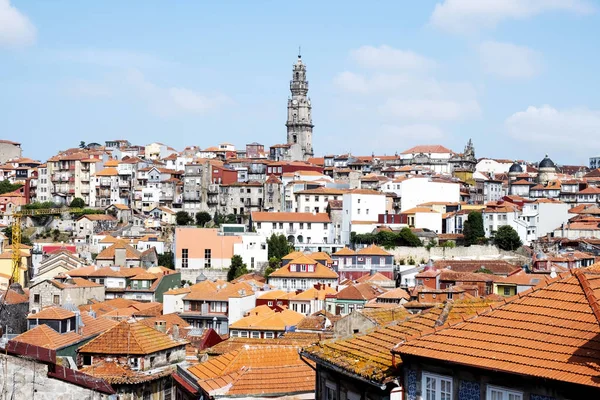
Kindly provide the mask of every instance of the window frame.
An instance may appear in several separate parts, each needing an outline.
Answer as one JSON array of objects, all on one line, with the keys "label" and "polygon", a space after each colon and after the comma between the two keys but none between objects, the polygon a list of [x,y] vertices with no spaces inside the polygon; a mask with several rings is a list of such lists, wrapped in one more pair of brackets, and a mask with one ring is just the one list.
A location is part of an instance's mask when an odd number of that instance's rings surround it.
[{"label": "window frame", "polygon": [[421,384],[421,388],[423,399],[428,399],[427,394],[427,380],[428,378],[436,380],[435,381],[433,397],[434,400],[442,400],[442,395],[441,390],[442,386],[440,382],[445,381],[450,383],[449,398],[444,397],[443,400],[453,400],[453,377],[449,376],[431,373],[423,371],[422,374]]},{"label": "window frame", "polygon": [[524,396],[524,392],[504,387],[492,385],[487,385],[486,390],[486,399],[492,400],[493,391],[497,392],[502,395],[501,400],[523,400]]}]

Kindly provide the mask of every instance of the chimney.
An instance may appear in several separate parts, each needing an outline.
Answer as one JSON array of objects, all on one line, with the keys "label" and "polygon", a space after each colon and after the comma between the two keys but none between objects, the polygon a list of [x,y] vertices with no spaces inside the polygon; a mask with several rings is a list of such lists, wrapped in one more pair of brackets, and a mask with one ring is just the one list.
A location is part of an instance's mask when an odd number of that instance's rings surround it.
[{"label": "chimney", "polygon": [[178,324],[174,324],[172,328],[172,339],[175,340],[179,340],[179,328]]},{"label": "chimney", "polygon": [[165,333],[166,333],[166,321],[162,320],[159,320],[155,321],[155,329],[160,332]]},{"label": "chimney", "polygon": [[116,265],[125,267],[126,265],[126,249],[124,248],[115,248],[114,264]]}]

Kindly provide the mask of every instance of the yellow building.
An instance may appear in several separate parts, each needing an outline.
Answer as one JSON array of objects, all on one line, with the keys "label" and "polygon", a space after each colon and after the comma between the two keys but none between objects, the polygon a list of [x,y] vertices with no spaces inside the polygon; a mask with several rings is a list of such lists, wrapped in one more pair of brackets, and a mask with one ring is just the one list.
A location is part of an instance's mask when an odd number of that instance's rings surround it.
[{"label": "yellow building", "polygon": [[[9,281],[11,279],[13,266],[12,263],[12,249],[8,248],[0,254],[0,288],[4,288],[8,287]],[[27,286],[29,282],[29,275],[28,271],[31,266],[32,261],[31,252],[31,248],[28,246],[22,245],[21,254],[22,252],[21,268],[19,280],[23,287]]]}]

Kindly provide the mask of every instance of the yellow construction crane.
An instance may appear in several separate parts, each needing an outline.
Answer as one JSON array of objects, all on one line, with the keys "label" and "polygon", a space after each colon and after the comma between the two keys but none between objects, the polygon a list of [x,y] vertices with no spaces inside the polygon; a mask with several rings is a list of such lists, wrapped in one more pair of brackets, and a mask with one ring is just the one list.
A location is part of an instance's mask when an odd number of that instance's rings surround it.
[{"label": "yellow construction crane", "polygon": [[22,257],[20,249],[21,249],[21,244],[22,232],[21,225],[23,216],[24,217],[50,215],[59,215],[65,213],[73,213],[82,212],[84,209],[76,208],[70,208],[65,207],[61,208],[33,209],[22,209],[11,214],[4,214],[12,216],[13,220],[11,225],[12,229],[12,274],[9,285],[16,282],[23,284],[23,282],[19,282],[20,278],[20,272]]}]

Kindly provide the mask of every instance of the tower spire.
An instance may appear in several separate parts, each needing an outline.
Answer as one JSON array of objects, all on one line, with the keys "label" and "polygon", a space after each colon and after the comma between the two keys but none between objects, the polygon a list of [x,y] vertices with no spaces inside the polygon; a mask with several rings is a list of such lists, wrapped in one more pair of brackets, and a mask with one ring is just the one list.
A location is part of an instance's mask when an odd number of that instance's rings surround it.
[{"label": "tower spire", "polygon": [[301,46],[299,46],[298,54],[298,58],[301,58]]}]

